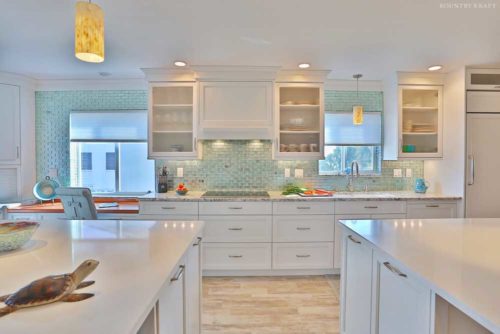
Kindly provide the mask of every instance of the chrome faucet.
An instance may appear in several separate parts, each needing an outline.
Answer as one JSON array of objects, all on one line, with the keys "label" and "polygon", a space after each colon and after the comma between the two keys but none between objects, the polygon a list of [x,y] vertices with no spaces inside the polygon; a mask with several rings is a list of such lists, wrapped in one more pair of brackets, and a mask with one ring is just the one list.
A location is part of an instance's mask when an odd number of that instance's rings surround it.
[{"label": "chrome faucet", "polygon": [[[348,177],[348,182],[346,187],[349,192],[353,192],[354,190],[354,179],[355,177],[359,177],[359,166],[357,161],[352,161],[351,166],[351,171],[350,175],[346,176]],[[356,173],[354,172],[356,169]]]}]

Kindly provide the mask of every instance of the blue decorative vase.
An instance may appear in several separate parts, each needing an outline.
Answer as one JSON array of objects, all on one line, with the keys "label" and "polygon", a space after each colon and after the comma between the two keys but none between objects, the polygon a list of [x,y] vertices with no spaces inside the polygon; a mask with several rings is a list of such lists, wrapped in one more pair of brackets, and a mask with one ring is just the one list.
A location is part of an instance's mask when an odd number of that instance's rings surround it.
[{"label": "blue decorative vase", "polygon": [[426,193],[427,190],[429,186],[427,181],[424,180],[426,179],[421,178],[417,178],[415,184],[414,191],[417,193]]}]

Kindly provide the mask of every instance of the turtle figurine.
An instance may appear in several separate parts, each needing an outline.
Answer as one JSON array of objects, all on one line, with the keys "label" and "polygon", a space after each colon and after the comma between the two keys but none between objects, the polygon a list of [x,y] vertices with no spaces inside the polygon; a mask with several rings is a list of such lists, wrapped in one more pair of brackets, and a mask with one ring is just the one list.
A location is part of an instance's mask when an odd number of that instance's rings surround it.
[{"label": "turtle figurine", "polygon": [[69,302],[75,302],[85,300],[95,295],[88,293],[72,293],[76,290],[92,285],[96,281],[83,281],[87,276],[95,270],[99,263],[97,260],[88,259],[78,266],[74,272],[60,275],[48,276],[34,281],[14,293],[0,297],[0,302],[4,302],[6,306],[0,309],[0,318],[19,309],[43,305],[58,301]]}]

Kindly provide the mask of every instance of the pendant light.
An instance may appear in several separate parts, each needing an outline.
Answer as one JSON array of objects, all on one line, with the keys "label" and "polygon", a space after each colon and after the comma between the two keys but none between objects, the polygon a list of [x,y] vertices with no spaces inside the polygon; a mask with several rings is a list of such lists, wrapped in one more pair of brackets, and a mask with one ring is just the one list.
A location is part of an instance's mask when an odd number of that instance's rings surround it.
[{"label": "pendant light", "polygon": [[352,77],[356,79],[357,87],[357,102],[358,104],[353,106],[353,124],[356,125],[362,125],[363,123],[363,114],[364,110],[363,106],[359,104],[359,80],[362,76],[362,74],[356,74]]},{"label": "pendant light", "polygon": [[95,63],[99,63],[104,61],[104,14],[101,8],[96,4],[90,2],[81,1],[76,2],[75,27],[75,55],[80,61]]}]

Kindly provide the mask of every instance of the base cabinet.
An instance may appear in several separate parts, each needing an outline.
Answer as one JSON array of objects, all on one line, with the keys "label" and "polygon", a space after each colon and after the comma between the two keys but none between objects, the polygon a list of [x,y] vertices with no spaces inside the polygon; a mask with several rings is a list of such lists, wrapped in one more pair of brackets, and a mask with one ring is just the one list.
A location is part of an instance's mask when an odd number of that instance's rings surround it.
[{"label": "base cabinet", "polygon": [[342,319],[341,326],[341,332],[347,334],[363,334],[370,333],[371,323],[372,277],[372,249],[360,238],[348,234],[343,237],[344,258],[343,259],[343,269],[341,278],[343,288],[341,292],[341,315]]},{"label": "base cabinet", "polygon": [[374,298],[374,314],[378,315],[375,320],[375,333],[386,334],[396,334],[400,333],[411,334],[427,334],[431,333],[431,290],[386,258],[382,256],[376,256],[375,265],[375,269],[377,276],[375,280],[377,291],[376,298]]},{"label": "base cabinet", "polygon": [[176,271],[168,280],[166,284],[160,293],[158,304],[158,315],[159,313],[158,330],[159,334],[185,334],[185,306],[186,300],[185,287],[186,283],[185,278],[185,259],[182,259]]}]

